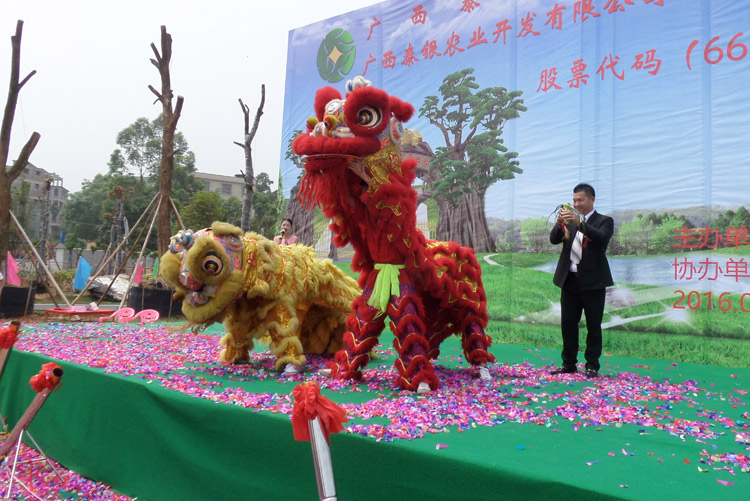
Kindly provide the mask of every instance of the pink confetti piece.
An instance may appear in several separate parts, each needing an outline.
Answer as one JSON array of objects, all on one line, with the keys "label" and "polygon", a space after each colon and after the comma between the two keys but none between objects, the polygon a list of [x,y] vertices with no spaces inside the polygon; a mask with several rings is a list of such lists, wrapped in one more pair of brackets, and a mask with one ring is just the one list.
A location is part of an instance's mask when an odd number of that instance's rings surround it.
[{"label": "pink confetti piece", "polygon": [[617,455],[613,452],[609,452],[608,455],[612,457],[616,456]]},{"label": "pink confetti piece", "polygon": [[598,461],[593,461],[591,462],[587,462],[585,463],[589,466],[591,466],[598,463]]},{"label": "pink confetti piece", "polygon": [[450,446],[446,444],[437,444],[436,446],[436,450],[438,450],[442,448],[447,448]]},{"label": "pink confetti piece", "polygon": [[717,479],[717,483],[718,483],[725,486],[733,486],[735,485],[734,482],[721,480],[722,479]]}]

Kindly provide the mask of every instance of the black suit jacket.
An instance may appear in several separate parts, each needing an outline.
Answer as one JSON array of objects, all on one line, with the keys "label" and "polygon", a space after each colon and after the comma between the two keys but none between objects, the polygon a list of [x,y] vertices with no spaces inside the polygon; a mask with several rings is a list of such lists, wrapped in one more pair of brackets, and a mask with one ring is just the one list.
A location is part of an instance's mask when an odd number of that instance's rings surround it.
[{"label": "black suit jacket", "polygon": [[[613,282],[608,262],[605,254],[609,241],[613,235],[614,222],[612,218],[594,211],[583,226],[584,244],[581,261],[578,265],[578,280],[582,290],[602,289],[611,286]],[[575,237],[576,229],[575,224],[569,224],[570,238],[564,240],[564,231],[560,224],[556,223],[550,234],[550,240],[552,244],[563,244],[553,281],[558,287],[562,287],[570,271],[570,255],[572,243]]]}]

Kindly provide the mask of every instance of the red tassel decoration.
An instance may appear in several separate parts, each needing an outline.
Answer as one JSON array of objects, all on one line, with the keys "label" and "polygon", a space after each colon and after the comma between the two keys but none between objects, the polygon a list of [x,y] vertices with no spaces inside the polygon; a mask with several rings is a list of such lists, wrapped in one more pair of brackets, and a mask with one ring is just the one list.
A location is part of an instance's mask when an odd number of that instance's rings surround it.
[{"label": "red tassel decoration", "polygon": [[39,393],[45,390],[53,390],[61,385],[60,380],[63,374],[63,371],[61,367],[53,362],[42,365],[42,368],[37,375],[31,376],[30,383],[31,387],[38,393]]},{"label": "red tassel decoration", "polygon": [[331,433],[338,433],[344,429],[342,424],[348,421],[345,410],[329,399],[321,394],[317,382],[309,382],[295,387],[293,391],[295,402],[293,408],[292,422],[295,441],[310,441],[310,435],[308,421],[318,417],[327,442]]},{"label": "red tassel decoration", "polygon": [[17,340],[20,329],[20,323],[14,320],[9,326],[0,330],[0,349],[8,349],[12,347]]}]

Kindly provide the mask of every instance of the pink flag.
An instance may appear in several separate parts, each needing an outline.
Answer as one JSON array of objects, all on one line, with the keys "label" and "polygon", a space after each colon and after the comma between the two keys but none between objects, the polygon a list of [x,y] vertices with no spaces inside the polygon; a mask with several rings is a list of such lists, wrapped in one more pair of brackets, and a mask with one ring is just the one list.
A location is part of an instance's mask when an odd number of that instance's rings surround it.
[{"label": "pink flag", "polygon": [[143,277],[143,268],[141,264],[139,263],[137,268],[133,282],[137,284],[141,284]]},{"label": "pink flag", "polygon": [[18,273],[18,267],[10,251],[8,251],[7,258],[7,265],[6,269],[7,273],[6,282],[9,285],[20,286],[21,282]]}]

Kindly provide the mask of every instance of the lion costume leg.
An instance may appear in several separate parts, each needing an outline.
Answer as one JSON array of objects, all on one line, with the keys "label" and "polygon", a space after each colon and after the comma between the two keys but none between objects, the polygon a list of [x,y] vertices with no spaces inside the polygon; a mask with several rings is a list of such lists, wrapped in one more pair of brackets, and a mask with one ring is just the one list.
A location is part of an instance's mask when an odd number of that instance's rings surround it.
[{"label": "lion costume leg", "polygon": [[392,296],[388,311],[392,321],[391,327],[394,334],[394,347],[399,357],[394,364],[399,374],[395,382],[398,387],[412,391],[418,391],[420,383],[426,383],[431,390],[435,390],[440,386],[428,356],[430,349],[430,344],[425,336],[424,311],[421,300],[411,284],[400,284],[400,297],[396,298]]},{"label": "lion costume leg", "polygon": [[384,315],[376,316],[377,311],[366,303],[371,292],[368,288],[363,295],[358,297],[353,303],[354,313],[347,318],[347,325],[349,329],[343,336],[344,348],[336,353],[333,361],[327,364],[331,372],[331,376],[342,379],[361,380],[362,375],[359,369],[366,366],[370,359],[369,353],[378,343],[378,338],[384,327]]},{"label": "lion costume leg", "polygon": [[293,307],[291,312],[284,304],[277,304],[268,312],[266,319],[269,326],[269,332],[271,339],[270,350],[276,357],[275,369],[279,371],[284,370],[289,363],[298,368],[303,366],[306,361],[300,340],[301,325],[309,307],[299,310]]},{"label": "lion costume leg", "polygon": [[477,315],[472,312],[468,312],[461,324],[462,340],[462,346],[466,360],[472,365],[476,365],[490,363],[495,361],[494,356],[487,351],[491,343],[491,338],[487,335],[479,322]]},{"label": "lion costume leg", "polygon": [[229,309],[225,322],[227,333],[220,339],[220,344],[223,348],[220,355],[220,361],[238,364],[249,362],[249,352],[254,348],[254,341],[249,335],[251,329],[253,324],[252,317],[252,312],[242,306],[244,301],[239,301],[234,306]]}]

